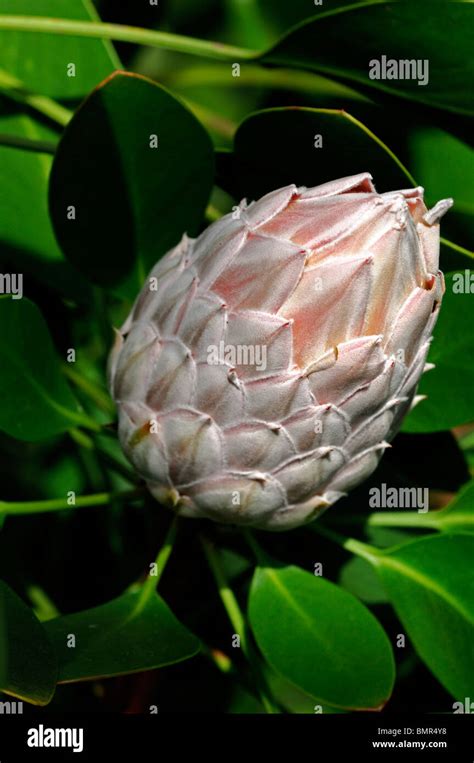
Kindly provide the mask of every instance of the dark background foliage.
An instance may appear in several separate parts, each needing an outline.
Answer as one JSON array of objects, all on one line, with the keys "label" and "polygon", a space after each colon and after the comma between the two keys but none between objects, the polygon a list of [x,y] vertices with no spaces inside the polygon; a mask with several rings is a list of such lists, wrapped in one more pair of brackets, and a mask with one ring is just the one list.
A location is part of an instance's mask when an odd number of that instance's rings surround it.
[{"label": "dark background foliage", "polygon": [[[124,68],[158,82],[167,92],[137,80],[121,78],[94,92],[69,125],[56,153],[49,194],[54,237],[46,210],[49,157],[0,146],[0,186],[6,202],[0,226],[0,272],[25,272],[25,296],[39,307],[63,366],[69,348],[77,348],[80,374],[102,389],[113,326],[122,323],[144,274],[184,231],[195,234],[245,196],[250,200],[285,183],[314,185],[339,176],[370,170],[380,191],[411,185],[402,164],[426,190],[428,203],[452,194],[457,204],[443,223],[442,269],[446,272],[470,268],[473,230],[473,185],[472,122],[457,83],[450,100],[460,97],[458,108],[407,100],[337,74],[329,79],[291,61],[291,49],[283,66],[242,63],[242,77],[231,79],[230,64],[128,43],[114,45]],[[223,566],[241,605],[245,610],[253,569],[253,557],[239,532],[203,521],[184,521],[158,590],[177,618],[208,647],[192,659],[155,670],[58,686],[51,703],[39,711],[28,706],[27,712],[47,713],[48,709],[143,712],[155,704],[164,712],[261,712],[241,650],[231,648],[232,631],[197,536],[202,532],[224,552]],[[47,623],[53,613],[66,615],[108,603],[145,575],[166,534],[171,516],[147,496],[105,506],[8,517],[0,534],[0,577]],[[438,370],[421,384],[430,399],[411,415],[375,474],[326,515],[327,526],[385,548],[423,536],[423,529],[366,526],[369,486],[381,485],[429,487],[435,506],[445,506],[472,476],[474,445],[471,422],[474,418],[472,295],[456,295],[448,288],[433,350]],[[113,435],[113,411],[104,389],[98,410],[79,383],[73,392],[86,414],[110,431],[93,437],[97,450],[59,430],[45,438],[17,439],[0,420],[1,500],[27,502],[61,496],[72,490],[80,495],[129,488],[127,477],[110,468],[110,458],[127,468]],[[261,50],[271,47],[288,28],[318,11],[311,2],[256,2],[253,18],[240,12],[241,4],[216,0],[160,0],[159,8],[144,2],[102,0],[95,5],[103,21],[145,27]],[[323,564],[324,576],[368,602],[393,644],[405,629],[367,563],[351,557],[331,541],[306,528],[279,535],[256,533],[260,543],[272,557],[312,573],[315,563]],[[440,712],[449,710],[454,698],[421,660],[409,638],[405,648],[394,649],[398,678],[384,712],[407,711]],[[31,119],[36,139],[58,144],[59,126],[9,94],[0,97],[0,134],[31,136]],[[180,136],[181,146],[173,168],[150,164],[134,152],[138,125],[151,134],[158,114],[161,135]],[[291,712],[313,712],[318,701],[272,673],[267,678],[281,706]],[[63,219],[63,204],[78,191],[90,213],[85,225],[71,233]],[[104,71],[80,93],[45,93],[73,111],[109,71]],[[429,22],[415,34],[435,39],[437,15],[447,13],[446,4],[426,3]],[[231,657],[243,680],[216,668],[220,653]],[[380,52],[390,54],[397,30],[381,29]],[[2,347],[3,392],[12,388],[14,375]],[[317,155],[305,138],[322,132],[326,147]],[[44,425],[33,406],[25,421],[40,434]],[[446,40],[447,56],[455,55],[456,35]],[[333,54],[349,61],[356,52],[341,48]],[[168,92],[182,99],[190,112],[175,106]],[[28,317],[33,344],[42,338]],[[349,3],[326,1],[324,11]],[[470,87],[468,64],[459,77]],[[49,362],[40,343],[38,363]],[[338,41],[328,36],[325,56]],[[422,1],[412,13],[424,14]],[[464,30],[456,28],[462,48]],[[204,215],[212,188],[211,209]]]}]

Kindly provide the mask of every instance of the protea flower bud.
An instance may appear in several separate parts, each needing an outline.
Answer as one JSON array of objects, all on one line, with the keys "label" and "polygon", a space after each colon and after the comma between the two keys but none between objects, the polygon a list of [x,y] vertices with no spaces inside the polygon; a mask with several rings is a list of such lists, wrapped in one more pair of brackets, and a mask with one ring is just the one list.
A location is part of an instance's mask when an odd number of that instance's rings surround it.
[{"label": "protea flower bud", "polygon": [[215,222],[195,240],[184,239],[155,266],[118,337],[110,361],[110,385],[119,410],[119,434],[123,449],[156,498],[180,514],[270,529],[287,529],[309,521],[372,473],[412,403],[425,361],[444,288],[442,273],[438,270],[439,219],[453,201],[443,200],[427,212],[421,188],[378,194],[366,172],[309,189],[286,186]]}]

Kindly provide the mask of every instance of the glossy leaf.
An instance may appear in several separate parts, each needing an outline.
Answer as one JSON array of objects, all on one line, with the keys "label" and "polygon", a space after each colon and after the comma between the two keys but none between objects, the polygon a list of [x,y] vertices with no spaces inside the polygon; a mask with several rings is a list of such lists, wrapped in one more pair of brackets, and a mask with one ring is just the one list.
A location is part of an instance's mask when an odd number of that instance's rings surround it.
[{"label": "glossy leaf", "polygon": [[[450,428],[474,420],[474,343],[472,339],[472,295],[466,288],[470,282],[470,273],[449,274],[446,278],[446,288],[439,317],[434,332],[434,337],[427,360],[435,364],[436,368],[423,375],[417,392],[428,397],[414,408],[404,423],[403,430],[409,432],[432,432]],[[464,292],[454,293],[461,288]]]},{"label": "glossy leaf", "polygon": [[294,566],[282,567],[257,567],[252,583],[249,599],[249,616],[252,629],[259,647],[271,666],[280,674],[304,691],[322,702],[338,707],[357,709],[381,707],[389,698],[394,680],[393,656],[388,638],[377,620],[356,598],[336,585],[320,577],[314,576]]},{"label": "glossy leaf", "polygon": [[0,301],[0,355],[2,359],[2,372],[0,376],[0,429],[19,439],[31,441],[40,440],[65,431],[81,421],[81,415],[76,402],[61,372],[58,358],[45,322],[37,306],[26,299],[15,299],[3,297]]},{"label": "glossy leaf", "polygon": [[[3,213],[0,219],[0,240],[2,244],[2,260],[6,262],[15,261],[16,269],[32,273],[36,278],[66,295],[82,302],[90,301],[90,290],[86,281],[65,260],[56,242],[48,214],[47,189],[52,157],[45,153],[36,153],[0,146],[0,185],[9,191],[2,196]],[[58,97],[75,97],[84,95],[106,75],[120,64],[111,44],[96,40],[86,40],[31,33],[4,31],[0,33],[0,69],[22,82],[28,90]],[[0,0],[0,14],[60,16],[78,19],[96,19],[97,15],[90,0]],[[0,96],[0,134],[56,143],[59,135],[9,98]],[[66,62],[76,64],[76,77],[67,77]]]},{"label": "glossy leaf", "polygon": [[53,648],[42,626],[32,611],[12,589],[0,580],[0,691],[36,705],[45,705],[50,701],[54,693],[56,684],[57,666]]},{"label": "glossy leaf", "polygon": [[[474,114],[474,99],[471,85],[474,74],[474,65],[471,54],[472,43],[471,34],[474,9],[471,3],[433,0],[427,12],[420,11],[419,4],[404,2],[361,3],[323,13],[296,26],[269,51],[263,55],[263,61],[280,65],[306,68],[351,82],[358,82],[368,88],[399,96],[424,104],[463,114]],[[425,81],[423,71],[416,78],[374,79],[369,78],[370,62],[381,59],[382,54],[389,60],[414,60],[427,61],[429,66],[427,83],[419,85],[419,81]]]},{"label": "glossy leaf", "polygon": [[347,0],[319,0],[319,5],[313,0],[292,0],[292,3],[285,0],[258,0],[259,6],[268,26],[272,32],[275,43],[286,32],[292,27],[306,20],[328,11],[332,11],[339,7],[349,4]]},{"label": "glossy leaf", "polygon": [[[425,127],[413,131],[409,138],[411,158],[410,164],[419,183],[425,187],[427,203],[431,206],[440,199],[449,196],[453,198],[454,206],[442,221],[442,235],[446,238],[450,238],[461,243],[470,250],[474,250],[474,149],[449,133],[436,128]],[[456,266],[451,266],[449,270],[454,270]],[[468,268],[473,263],[467,263]]]},{"label": "glossy leaf", "polygon": [[[3,273],[11,272],[14,263],[14,272],[32,273],[41,280],[69,297],[85,301],[89,290],[87,282],[65,260],[55,240],[47,208],[47,187],[52,157],[45,153],[34,153],[0,145],[0,187],[9,190],[2,195],[2,214],[0,218],[0,268]],[[0,95],[0,131],[3,135],[55,143],[58,139],[55,132],[21,110],[19,106]]]},{"label": "glossy leaf", "polygon": [[234,154],[227,157],[230,167],[223,164],[221,171],[224,187],[231,185],[230,189],[236,197],[247,196],[249,201],[279,187],[292,183],[310,187],[336,178],[367,171],[371,172],[378,190],[382,192],[410,185],[410,181],[384,145],[377,142],[363,125],[346,112],[291,107],[261,111],[252,115],[241,124],[234,138]]},{"label": "glossy leaf", "polygon": [[[35,252],[44,261],[57,262],[61,260],[62,256],[56,244],[48,217],[46,187],[52,159],[49,155],[23,151],[10,147],[0,146],[0,184],[3,189],[9,189],[2,196],[2,207],[3,213],[0,219],[0,239],[4,245],[25,249],[30,252]],[[57,141],[56,133],[27,116],[19,113],[17,107],[5,98],[0,96],[0,129],[3,135],[34,138],[38,140]]]},{"label": "glossy leaf", "polygon": [[50,185],[50,210],[57,238],[67,258],[89,279],[101,285],[118,288],[133,297],[148,271],[167,250],[178,243],[184,233],[196,235],[209,197],[213,180],[213,149],[208,135],[188,110],[164,89],[146,78],[118,72],[93,92],[77,112],[67,128],[59,145],[53,166]]},{"label": "glossy leaf", "polygon": [[386,603],[388,600],[387,595],[377,575],[370,564],[364,559],[357,557],[352,557],[349,561],[345,563],[341,569],[339,576],[339,584],[345,589],[361,600],[368,604],[373,604]]},{"label": "glossy leaf", "polygon": [[472,560],[474,556],[474,536],[467,534],[441,534],[419,539],[373,556],[370,560],[375,567],[389,595],[390,599],[418,654],[442,684],[458,700],[471,696],[474,690],[474,576],[472,572]]},{"label": "glossy leaf", "polygon": [[[290,3],[285,0],[258,0],[259,7],[267,22],[272,28],[280,30],[280,37],[283,32],[305,20],[330,11],[332,12],[339,8],[355,4],[350,0],[313,0],[309,3],[308,0],[294,0]],[[380,2],[382,0],[367,0],[364,5]],[[433,0],[418,0],[419,5],[423,2],[430,4]],[[397,0],[400,2],[412,2],[412,0]]]},{"label": "glossy leaf", "polygon": [[[18,79],[32,92],[59,99],[70,99],[82,97],[115,69],[120,67],[120,62],[111,44],[105,41],[69,36],[65,37],[40,33],[4,30],[0,32],[0,67]],[[54,17],[80,21],[97,20],[97,15],[91,0],[0,0],[0,14],[7,15]]]},{"label": "glossy leaf", "polygon": [[467,484],[445,508],[430,513],[430,518],[436,528],[445,531],[467,531],[474,532],[474,480]]},{"label": "glossy leaf", "polygon": [[273,697],[281,704],[284,709],[293,714],[318,714],[322,713],[327,714],[335,713],[342,714],[344,711],[340,708],[333,708],[327,704],[323,705],[315,698],[297,688],[294,684],[284,678],[279,674],[272,670],[269,666],[265,666],[265,676],[271,691]]},{"label": "glossy leaf", "polygon": [[[199,650],[199,641],[179,622],[163,600],[156,593],[141,600],[139,591],[127,593],[96,608],[60,617],[45,623],[45,627],[57,652],[59,661],[59,682],[65,683],[107,676],[119,675],[153,669],[176,663],[194,656]],[[67,646],[71,636],[75,636],[75,647]]]}]

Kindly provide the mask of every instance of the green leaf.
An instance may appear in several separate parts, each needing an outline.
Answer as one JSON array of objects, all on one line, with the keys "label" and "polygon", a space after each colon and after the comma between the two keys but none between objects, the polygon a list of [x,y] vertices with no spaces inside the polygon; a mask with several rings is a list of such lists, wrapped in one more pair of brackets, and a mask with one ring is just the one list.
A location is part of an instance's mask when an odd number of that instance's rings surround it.
[{"label": "green leaf", "polygon": [[[276,42],[280,37],[292,27],[307,19],[313,18],[318,14],[324,14],[349,5],[354,5],[353,0],[319,0],[319,5],[316,4],[317,0],[294,0],[290,3],[286,0],[259,0],[259,4],[266,22],[272,32]],[[433,0],[417,0],[418,7],[423,2],[430,4]],[[379,0],[368,0],[364,5],[381,2]],[[412,0],[397,0],[400,2],[412,2]]]},{"label": "green leaf", "polygon": [[[7,71],[21,81],[30,91],[55,98],[70,99],[82,97],[116,68],[120,68],[120,62],[111,44],[105,41],[75,37],[61,37],[41,33],[0,30],[0,69]],[[0,15],[6,15],[52,17],[85,21],[98,19],[94,6],[90,0],[0,0]],[[75,67],[74,71],[68,68],[72,63]]]},{"label": "green leaf", "polygon": [[[213,181],[213,149],[209,136],[188,110],[163,88],[146,78],[119,72],[103,83],[87,98],[67,127],[58,148],[51,175],[49,196],[51,217],[58,240],[67,258],[91,280],[101,285],[120,289],[120,293],[134,296],[143,283],[146,273],[169,248],[179,243],[183,233],[196,234],[208,201]],[[154,135],[158,141],[158,148],[153,147]],[[72,206],[75,219],[68,214]]]},{"label": "green leaf", "polygon": [[[44,624],[50,638],[57,651],[59,662],[59,682],[64,683],[149,670],[180,662],[194,656],[200,649],[199,641],[179,622],[163,600],[156,594],[141,599],[139,591],[126,593],[115,599],[95,608],[57,618]],[[75,637],[75,647],[69,645],[71,635]]]},{"label": "green leaf", "polygon": [[339,576],[339,584],[345,589],[361,600],[368,604],[373,604],[386,603],[388,600],[387,595],[376,574],[373,568],[365,559],[357,557],[352,557],[349,561],[345,563],[341,569]]},{"label": "green leaf", "polygon": [[474,557],[474,536],[467,534],[443,534],[425,537],[367,558],[375,567],[389,595],[390,599],[418,654],[442,684],[455,698],[460,700],[471,695],[474,690],[474,576],[472,572],[472,561]]},{"label": "green leaf", "polygon": [[[470,115],[474,114],[474,93],[471,85],[474,75],[474,64],[472,56],[472,31],[474,9],[471,3],[461,2],[431,1],[426,12],[421,11],[418,4],[406,2],[382,2],[376,3],[360,3],[320,14],[296,26],[271,49],[261,56],[263,62],[308,69],[337,77],[350,82],[358,82],[369,88],[453,112]],[[369,77],[370,61],[381,59],[382,54],[388,59],[429,61],[429,76],[427,84],[419,85],[417,79],[373,79]]]},{"label": "green leaf", "polygon": [[[0,240],[2,244],[2,259],[15,261],[17,270],[21,268],[34,275],[41,281],[82,302],[90,301],[90,290],[87,283],[65,260],[56,242],[48,214],[47,188],[52,158],[45,154],[33,153],[0,146],[0,186],[9,191],[2,198],[3,213],[0,220]],[[0,71],[9,72],[5,83],[0,76],[1,83],[9,93],[8,83],[12,75],[30,90],[59,97],[75,97],[84,95],[107,74],[120,64],[110,43],[69,37],[65,39],[43,34],[3,31],[0,35]],[[0,14],[60,16],[85,20],[97,18],[93,5],[87,0],[0,0]],[[57,143],[57,133],[27,113],[11,99],[0,96],[0,133],[14,137]],[[76,77],[67,77],[66,63],[76,63]]]},{"label": "green leaf", "polygon": [[465,285],[465,272],[457,274],[448,274],[446,278],[446,291],[444,295],[439,317],[434,332],[434,338],[429,352],[428,361],[435,364],[436,368],[423,375],[417,392],[428,397],[414,408],[404,423],[403,430],[409,432],[433,432],[452,428],[458,425],[474,420],[474,343],[472,337],[472,296],[469,292],[457,293],[453,290],[458,288],[457,284]]},{"label": "green leaf", "polygon": [[236,682],[233,687],[232,695],[225,711],[230,714],[243,714],[247,715],[252,714],[264,713],[265,711],[259,700]]},{"label": "green leaf", "polygon": [[26,299],[4,298],[0,299],[0,355],[2,359],[2,372],[0,376],[0,429],[21,440],[34,441],[47,438],[71,428],[86,418],[79,410],[77,404],[61,372],[59,361],[45,322],[37,306]]},{"label": "green leaf", "polygon": [[[52,159],[45,154],[38,154],[0,146],[0,185],[4,190],[2,201],[3,214],[0,219],[0,237],[3,243],[35,252],[44,260],[59,261],[63,258],[57,247],[48,217],[46,187]],[[39,140],[56,141],[57,137],[55,132],[27,116],[17,112],[17,108],[5,98],[0,96],[0,131],[6,135],[33,138]]]},{"label": "green leaf", "polygon": [[[460,242],[466,247],[474,249],[474,152],[473,148],[447,132],[433,127],[425,127],[413,130],[409,137],[409,146],[411,157],[410,165],[419,182],[426,190],[426,203],[431,207],[440,199],[448,196],[454,198],[454,206],[442,221],[442,235]],[[458,266],[454,265],[448,269],[453,270]]]},{"label": "green leaf", "polygon": [[286,0],[258,0],[258,3],[264,16],[266,22],[273,34],[274,42],[292,27],[306,19],[313,18],[316,14],[320,14],[348,4],[348,0],[319,0],[320,6],[316,5],[315,0],[293,0],[289,2]]},{"label": "green leaf", "polygon": [[[365,527],[369,540],[377,547],[382,549],[396,545],[400,545],[413,539],[413,531],[408,528],[374,526],[369,524]],[[417,515],[421,517],[425,515]]]},{"label": "green leaf", "polygon": [[333,583],[292,566],[278,568],[266,566],[257,568],[252,582],[249,599],[249,620],[258,645],[271,666],[279,673],[305,692],[325,703],[338,707],[356,709],[379,708],[389,699],[394,679],[393,654],[387,636],[376,619],[356,598]]},{"label": "green leaf", "polygon": [[225,39],[235,45],[239,45],[253,49],[264,49],[271,43],[273,38],[270,34],[260,9],[258,0],[224,0],[225,28],[226,32]]},{"label": "green leaf", "polygon": [[231,549],[221,548],[220,555],[221,562],[227,579],[232,580],[238,577],[252,566],[251,562],[246,558],[232,550]]},{"label": "green leaf", "polygon": [[474,479],[462,488],[455,498],[445,508],[429,513],[429,515],[436,528],[443,531],[467,531],[474,532]]},{"label": "green leaf", "polygon": [[326,714],[336,713],[340,714],[344,712],[341,708],[333,708],[327,704],[323,706],[318,700],[302,691],[273,670],[267,665],[265,665],[265,677],[273,697],[289,712],[293,714],[318,714],[322,713]]},{"label": "green leaf", "polygon": [[[47,209],[47,186],[52,158],[45,154],[28,152],[9,147],[0,146],[0,188],[4,189],[2,196],[2,214],[0,218],[0,230],[2,273],[11,272],[11,262],[15,262],[15,272],[22,271],[32,273],[43,282],[60,289],[62,293],[85,301],[89,286],[65,260],[55,240]],[[17,106],[0,95],[0,133],[10,136],[57,142],[57,136],[55,132],[21,111]]]},{"label": "green leaf", "polygon": [[[367,171],[371,171],[378,190],[382,192],[410,184],[410,176],[386,146],[380,141],[360,122],[345,111],[294,107],[263,110],[251,115],[239,127],[234,140],[234,153],[231,159],[235,177],[233,192],[236,197],[246,196],[251,200],[277,188],[292,183],[309,187],[341,177]],[[223,166],[224,184],[229,178],[228,168]],[[321,138],[322,147],[315,147],[319,142],[317,135]]]},{"label": "green leaf", "polygon": [[46,705],[51,699],[54,693],[56,684],[57,667],[54,652],[44,629],[31,610],[14,591],[9,588],[4,582],[0,580],[0,691],[36,705]]}]

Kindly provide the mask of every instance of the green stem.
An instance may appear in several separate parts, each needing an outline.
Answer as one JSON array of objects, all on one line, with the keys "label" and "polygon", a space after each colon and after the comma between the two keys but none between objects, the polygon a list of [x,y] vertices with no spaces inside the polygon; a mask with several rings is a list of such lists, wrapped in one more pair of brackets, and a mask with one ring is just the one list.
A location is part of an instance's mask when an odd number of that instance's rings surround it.
[{"label": "green stem", "polygon": [[81,447],[90,450],[94,450],[94,442],[90,436],[78,428],[74,428],[69,430],[69,434],[72,440],[77,443]]},{"label": "green stem", "polygon": [[41,622],[44,622],[59,616],[60,612],[42,588],[33,584],[28,586],[27,591],[28,597],[32,604],[36,615]]},{"label": "green stem", "polygon": [[201,641],[201,651],[204,657],[208,659],[219,672],[227,676],[231,676],[247,693],[259,700],[261,699],[251,680],[251,676],[243,671],[238,671],[236,667],[233,663],[230,657],[226,654],[209,646]]},{"label": "green stem", "polygon": [[106,294],[104,290],[97,286],[92,286],[93,302],[93,309],[98,321],[99,336],[102,346],[101,350],[104,355],[108,354],[108,351],[114,339],[112,326],[112,322],[108,313],[108,303]]},{"label": "green stem", "polygon": [[68,408],[63,407],[59,404],[55,404],[56,409],[63,413],[69,418],[76,424],[82,426],[87,429],[94,432],[100,432],[102,428],[100,424],[91,417],[84,413],[79,411],[74,411]]},{"label": "green stem", "polygon": [[292,69],[280,68],[276,69],[264,68],[257,64],[247,64],[241,72],[241,76],[237,78],[231,76],[227,67],[214,64],[204,64],[202,65],[176,69],[163,75],[166,84],[171,88],[178,88],[182,90],[198,86],[244,88],[269,88],[277,90],[290,90],[294,92],[312,96],[319,96],[324,95],[337,96],[363,102],[370,102],[370,99],[348,86],[315,73]]},{"label": "green stem", "polygon": [[242,650],[255,673],[258,685],[259,698],[267,713],[275,713],[279,712],[268,695],[257,659],[248,637],[247,624],[234,594],[227,581],[219,555],[213,544],[201,535],[200,540],[208,563],[217,585],[219,595],[236,635],[240,636]]},{"label": "green stem", "polygon": [[48,499],[36,501],[16,502],[10,502],[0,501],[0,514],[17,515],[21,515],[70,509],[107,505],[114,500],[124,500],[140,496],[143,492],[143,488],[135,488],[137,489],[114,492],[104,492],[83,496],[75,497],[74,503],[70,504],[70,499],[66,498]]},{"label": "green stem", "polygon": [[78,445],[79,457],[84,467],[87,479],[93,490],[97,492],[110,489],[108,477],[105,473],[102,464],[98,461],[94,440],[80,429],[75,428],[69,430],[70,438]]},{"label": "green stem", "polygon": [[271,562],[270,558],[258,543],[251,530],[244,528],[243,527],[241,531],[247,543],[251,549],[258,563],[263,566],[266,564]]},{"label": "green stem", "polygon": [[236,598],[228,583],[219,557],[213,545],[202,536],[201,542],[206,557],[216,582],[221,600],[236,634],[240,635],[240,640],[243,651],[247,656],[248,650],[247,629],[244,617],[242,613]]},{"label": "green stem", "polygon": [[115,415],[115,406],[111,400],[106,390],[76,370],[69,364],[65,364],[62,368],[65,375],[94,402],[96,406],[108,415]]},{"label": "green stem", "polygon": [[0,145],[26,151],[50,154],[54,155],[56,148],[56,144],[48,141],[36,140],[14,135],[4,134],[0,134]]},{"label": "green stem", "polygon": [[258,55],[258,51],[193,38],[175,34],[124,25],[87,21],[76,21],[67,19],[44,17],[5,15],[0,15],[0,29],[5,29],[17,31],[66,35],[89,38],[113,40],[160,48],[177,52],[192,54],[214,59],[235,62],[243,59],[248,60]]},{"label": "green stem", "polygon": [[368,517],[367,524],[374,527],[389,527],[426,528],[438,529],[439,525],[435,512],[420,513],[418,512],[408,512],[375,512]]},{"label": "green stem", "polygon": [[114,471],[132,484],[136,484],[139,480],[138,475],[133,470],[122,463],[111,454],[95,443],[95,446],[100,460],[101,460]]},{"label": "green stem", "polygon": [[234,667],[230,658],[223,653],[202,643],[201,650],[205,657],[207,657],[220,672],[227,675],[236,673],[235,667]]},{"label": "green stem", "polygon": [[474,259],[474,252],[467,249],[447,239],[440,237],[440,242],[447,247],[457,252],[467,256]]},{"label": "green stem", "polygon": [[23,83],[8,73],[0,69],[0,88],[6,96],[30,108],[55,122],[62,127],[66,126],[72,117],[72,112],[50,98],[36,94],[28,92]]},{"label": "green stem", "polygon": [[154,593],[163,573],[172,551],[176,539],[178,524],[178,517],[175,517],[172,522],[169,528],[163,545],[160,549],[156,558],[155,562],[157,569],[156,574],[149,574],[142,585],[140,595],[137,606],[143,605]]},{"label": "green stem", "polygon": [[373,564],[378,563],[378,558],[383,552],[372,546],[352,538],[345,537],[316,522],[311,525],[312,530],[334,542],[348,551],[367,560]]},{"label": "green stem", "polygon": [[138,480],[137,474],[125,464],[121,462],[114,456],[106,450],[101,447],[97,442],[79,429],[70,429],[69,433],[71,437],[80,447],[85,448],[90,451],[95,450],[99,458],[114,471],[132,484],[136,484]]}]

